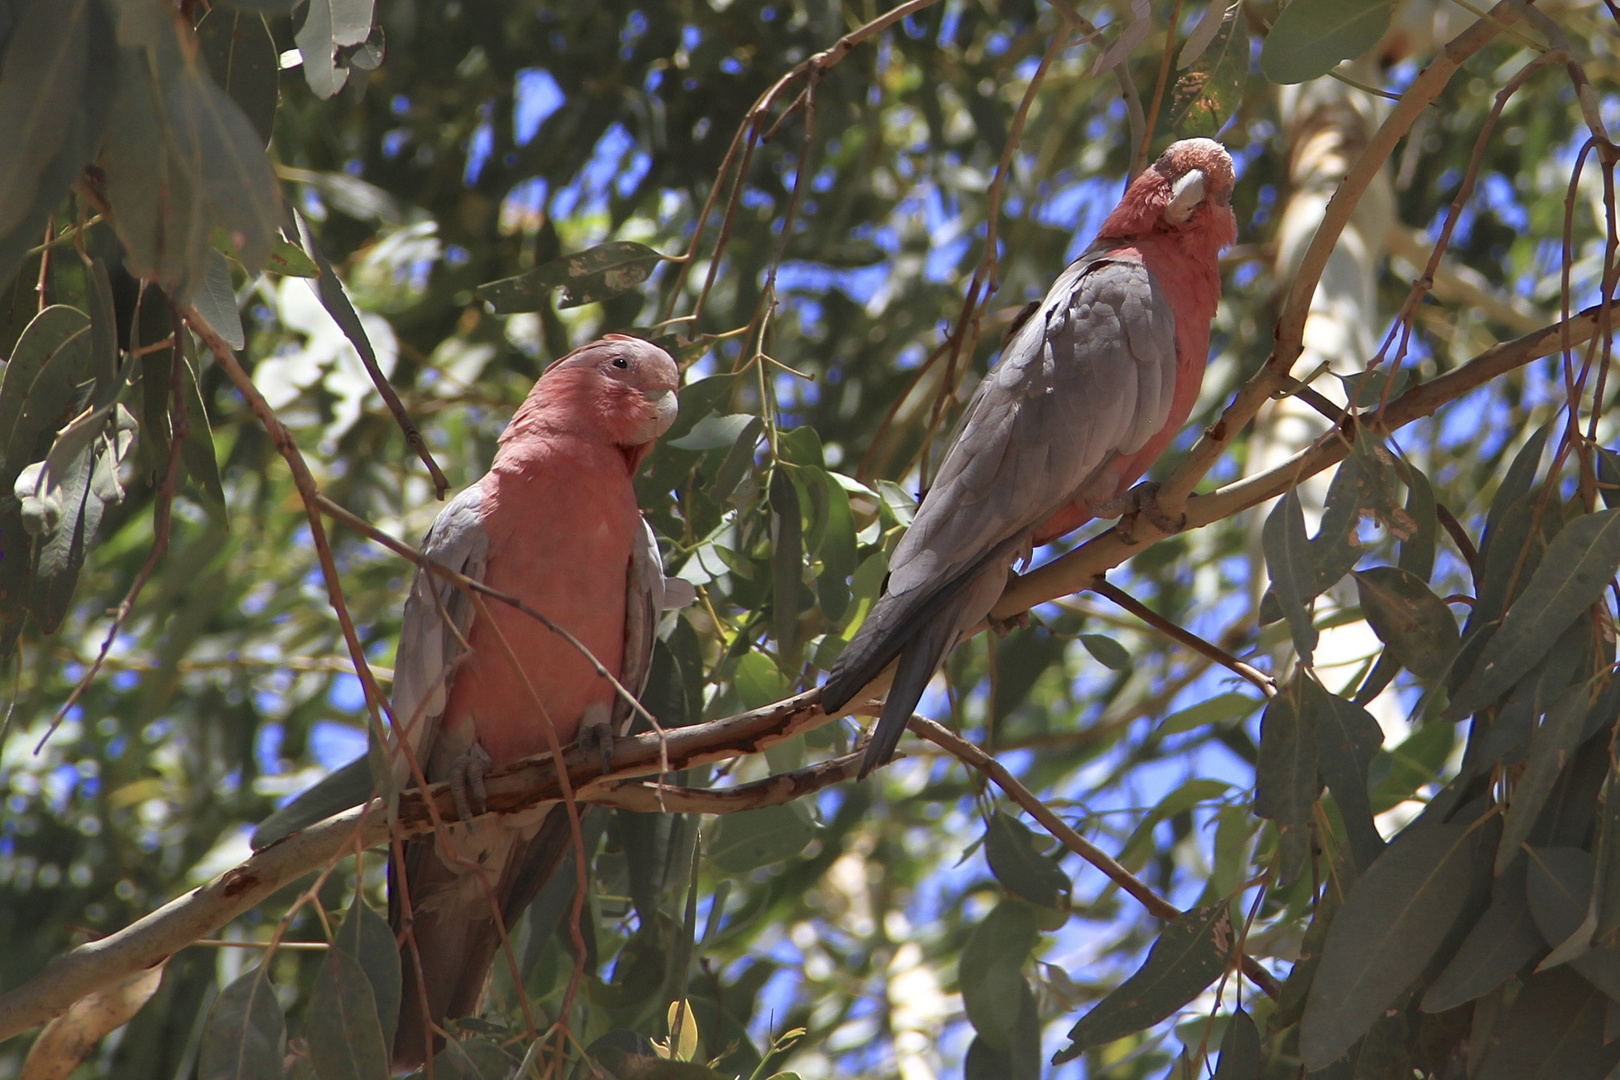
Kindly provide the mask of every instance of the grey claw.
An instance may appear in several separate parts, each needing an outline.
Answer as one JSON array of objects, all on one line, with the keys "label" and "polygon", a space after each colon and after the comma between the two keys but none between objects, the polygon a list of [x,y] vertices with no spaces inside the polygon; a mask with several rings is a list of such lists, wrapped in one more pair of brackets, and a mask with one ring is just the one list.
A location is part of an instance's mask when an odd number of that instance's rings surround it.
[{"label": "grey claw", "polygon": [[456,807],[459,820],[469,823],[474,816],[473,804],[469,797],[469,789],[476,802],[478,815],[487,811],[487,795],[484,780],[485,775],[493,761],[480,745],[475,744],[470,750],[452,763],[449,779],[453,801]]}]

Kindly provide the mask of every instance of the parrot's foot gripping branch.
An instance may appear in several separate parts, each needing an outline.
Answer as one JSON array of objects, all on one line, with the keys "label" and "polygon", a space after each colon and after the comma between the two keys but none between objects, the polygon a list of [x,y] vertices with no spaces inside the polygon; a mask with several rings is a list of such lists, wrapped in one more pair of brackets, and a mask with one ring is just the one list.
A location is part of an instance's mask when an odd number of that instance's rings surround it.
[{"label": "parrot's foot gripping branch", "polygon": [[480,744],[474,744],[468,751],[453,762],[448,777],[452,795],[460,820],[470,822],[474,815],[474,805],[479,815],[487,809],[487,797],[484,779],[494,762]]},{"label": "parrot's foot gripping branch", "polygon": [[1136,522],[1143,518],[1165,535],[1174,535],[1186,529],[1188,519],[1185,511],[1173,517],[1164,512],[1159,503],[1160,483],[1156,481],[1143,481],[1111,500],[1094,506],[1093,511],[1097,518],[1119,517],[1120,535],[1129,543],[1137,543],[1134,533]]}]

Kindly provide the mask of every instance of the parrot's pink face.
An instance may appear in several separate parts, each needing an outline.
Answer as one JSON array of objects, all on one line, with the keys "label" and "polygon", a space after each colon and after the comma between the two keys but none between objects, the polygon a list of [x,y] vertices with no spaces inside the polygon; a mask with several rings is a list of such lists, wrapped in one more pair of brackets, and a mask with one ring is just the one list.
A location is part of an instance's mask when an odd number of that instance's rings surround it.
[{"label": "parrot's pink face", "polygon": [[1098,236],[1111,239],[1133,239],[1153,233],[1170,233],[1182,236],[1189,245],[1212,256],[1236,239],[1236,223],[1230,202],[1236,177],[1232,160],[1220,143],[1202,137],[1174,142],[1152,166],[1134,180],[1119,205],[1105,223]]},{"label": "parrot's pink face", "polygon": [[647,341],[624,335],[610,334],[570,353],[546,370],[501,437],[503,445],[536,428],[588,432],[621,448],[632,470],[659,436],[668,430],[676,418],[680,371],[668,353]]}]

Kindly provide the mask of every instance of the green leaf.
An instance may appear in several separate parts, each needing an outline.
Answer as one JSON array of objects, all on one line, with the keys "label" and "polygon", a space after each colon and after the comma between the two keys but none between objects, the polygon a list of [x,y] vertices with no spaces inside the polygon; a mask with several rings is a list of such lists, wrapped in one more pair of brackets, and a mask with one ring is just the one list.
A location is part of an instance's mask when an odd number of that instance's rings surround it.
[{"label": "green leaf", "polygon": [[216,84],[223,88],[246,116],[266,147],[270,143],[279,93],[279,51],[264,20],[256,15],[210,11],[196,26],[199,50]]},{"label": "green leaf", "polygon": [[91,22],[100,9],[94,0],[59,0],[55,3],[36,4],[23,8],[0,64],[0,145],[6,148],[0,156],[0,236],[15,229],[39,200],[54,206],[66,190],[41,191],[41,176],[69,138],[85,90],[91,50]]},{"label": "green leaf", "polygon": [[1080,634],[1079,639],[1091,656],[1110,669],[1117,672],[1130,671],[1133,666],[1130,655],[1118,642],[1106,636],[1095,634]]},{"label": "green leaf", "polygon": [[1310,661],[1318,636],[1312,620],[1310,602],[1315,594],[1315,574],[1307,541],[1302,508],[1297,491],[1291,488],[1278,502],[1266,521],[1262,531],[1262,546],[1274,593],[1289,627],[1296,650],[1306,663]]},{"label": "green leaf", "polygon": [[357,891],[351,906],[335,936],[334,947],[345,951],[357,962],[368,979],[376,1004],[379,1023],[385,1046],[392,1046],[399,1012],[402,989],[401,965],[394,934],[387,921],[364,903],[361,894]]},{"label": "green leaf", "polygon": [[1528,437],[1499,483],[1492,503],[1487,513],[1486,528],[1487,533],[1501,524],[1505,514],[1529,493],[1539,468],[1552,427],[1549,423],[1538,429]]},{"label": "green leaf", "polygon": [[324,99],[334,96],[347,81],[348,69],[337,65],[335,61],[340,48],[362,44],[369,37],[372,14],[372,0],[310,0],[303,23],[296,33],[295,40],[303,57],[306,82],[317,96]]},{"label": "green leaf", "polygon": [[1262,703],[1262,699],[1235,692],[1225,692],[1205,701],[1172,714],[1163,721],[1155,733],[1160,737],[1186,732],[1203,726],[1220,724],[1232,720],[1248,716]]},{"label": "green leaf", "polygon": [[1182,66],[1192,65],[1178,79],[1173,89],[1169,125],[1177,138],[1214,137],[1240,104],[1249,69],[1250,44],[1247,24],[1236,5],[1224,11],[1218,0],[1210,4],[1203,19],[1216,20],[1213,38],[1192,60],[1183,55]]},{"label": "green leaf", "polygon": [[1438,525],[1437,504],[1431,485],[1426,476],[1413,465],[1407,463],[1408,497],[1405,510],[1411,532],[1401,539],[1398,565],[1426,582],[1433,573],[1436,551],[1436,538]]},{"label": "green leaf", "polygon": [[312,258],[297,246],[284,238],[278,237],[273,244],[264,268],[269,273],[313,279],[321,276],[321,271]]},{"label": "green leaf", "polygon": [[614,241],[543,263],[520,275],[480,285],[476,291],[499,315],[540,310],[548,293],[555,289],[564,289],[558,308],[568,308],[608,298],[640,285],[664,257],[650,247],[629,241]]},{"label": "green leaf", "polygon": [[1256,770],[1255,815],[1276,821],[1284,855],[1279,879],[1284,883],[1294,881],[1304,867],[1306,834],[1319,789],[1317,731],[1310,717],[1302,716],[1302,681],[1307,678],[1302,671],[1290,685],[1271,699],[1262,715],[1260,744]]},{"label": "green leaf", "polygon": [[246,345],[246,339],[236,298],[229,265],[225,257],[216,251],[210,251],[203,279],[192,298],[192,304],[204,319],[233,350],[242,351]]},{"label": "green leaf", "polygon": [[971,932],[960,956],[959,979],[965,1010],[976,1032],[992,1049],[1009,1052],[1019,1040],[1023,995],[1028,987],[1021,970],[1038,940],[1035,909],[1014,898],[1000,902]]},{"label": "green leaf", "polygon": [[739,658],[733,676],[733,684],[744,709],[759,708],[786,697],[791,685],[778,667],[765,653],[751,652]]},{"label": "green leaf", "polygon": [[1020,977],[1016,986],[1018,1010],[1013,1035],[1006,1049],[998,1049],[980,1033],[970,1043],[965,1059],[963,1071],[964,1080],[1040,1080],[1042,1063],[1040,1029],[1035,997],[1026,980]]},{"label": "green leaf", "polygon": [[1159,823],[1173,816],[1224,796],[1231,790],[1231,785],[1224,781],[1205,778],[1194,778],[1184,782],[1158,799],[1132,832],[1120,852],[1119,861],[1133,871],[1141,869],[1152,855],[1154,850],[1153,832]]},{"label": "green leaf", "polygon": [[1220,1054],[1212,1080],[1258,1080],[1260,1073],[1260,1061],[1261,1047],[1258,1030],[1252,1017],[1240,1006],[1230,1018],[1220,1046]]},{"label": "green leaf", "polygon": [[[1593,857],[1590,852],[1570,847],[1537,847],[1528,852],[1527,889],[1529,907],[1536,926],[1547,943],[1558,952],[1572,953],[1585,950],[1591,929],[1579,940],[1571,944],[1569,939],[1579,931],[1588,916],[1595,874]],[[1560,960],[1548,959],[1554,963],[1572,959],[1568,954]]]},{"label": "green leaf", "polygon": [[198,1061],[197,1080],[281,1080],[286,1041],[285,1020],[265,963],[261,963],[252,970],[242,974],[223,990],[210,1007],[202,1035]]},{"label": "green leaf", "polygon": [[443,1077],[447,1080],[506,1080],[511,1076],[514,1062],[498,1043],[486,1037],[449,1041],[433,1060],[435,1078]]},{"label": "green leaf", "polygon": [[1557,969],[1533,975],[1527,979],[1486,1055],[1477,1080],[1602,1080],[1620,1061],[1620,1041],[1604,1044],[1605,995],[1571,972]]},{"label": "green leaf", "polygon": [[258,273],[272,249],[282,217],[280,189],[257,132],[237,104],[202,72],[189,67],[168,86],[168,118],[185,154],[193,146],[211,221],[223,231],[250,275]]},{"label": "green leaf", "polygon": [[1471,1001],[1495,989],[1547,948],[1532,916],[1526,896],[1525,874],[1522,862],[1518,870],[1502,876],[1494,887],[1491,905],[1462,942],[1456,954],[1425,992],[1420,1006],[1424,1012],[1443,1012]]},{"label": "green leaf", "polygon": [[1581,683],[1566,688],[1547,706],[1541,723],[1531,734],[1525,767],[1514,787],[1504,820],[1502,837],[1496,854],[1495,873],[1500,875],[1522,854],[1521,845],[1528,838],[1554,785],[1567,766],[1580,736],[1589,705],[1589,684]]},{"label": "green leaf", "polygon": [[789,670],[798,666],[798,634],[799,600],[804,564],[801,513],[797,489],[785,467],[772,470],[769,490],[772,549],[772,622],[781,664]]},{"label": "green leaf", "polygon": [[1368,790],[1368,767],[1383,742],[1383,731],[1377,721],[1364,709],[1352,702],[1330,693],[1309,677],[1301,676],[1304,684],[1300,708],[1302,724],[1312,724],[1316,731],[1319,771],[1337,802],[1358,867],[1364,871],[1383,852],[1385,845],[1373,821]]},{"label": "green leaf", "polygon": [[1345,1053],[1408,987],[1433,956],[1457,919],[1470,888],[1483,828],[1471,835],[1467,826],[1448,824],[1407,829],[1354,884],[1330,927],[1302,1020],[1299,1047],[1307,1069],[1320,1069]]},{"label": "green leaf", "polygon": [[1037,847],[1036,835],[1017,818],[997,810],[989,817],[985,839],[986,857],[992,872],[1007,891],[1039,907],[1068,912],[1072,884],[1067,875]]},{"label": "green leaf", "polygon": [[341,948],[330,948],[316,976],[308,1010],[306,1032],[311,1057],[320,1080],[385,1080],[389,1075],[389,1057],[378,1020],[378,1008],[369,980],[359,961]]},{"label": "green leaf", "polygon": [[1456,654],[1460,641],[1457,625],[1445,603],[1433,593],[1417,574],[1395,567],[1383,566],[1353,573],[1361,605],[1368,624],[1400,663],[1420,678],[1433,680],[1446,672]]},{"label": "green leaf", "polygon": [[1224,903],[1196,907],[1176,917],[1152,946],[1141,968],[1111,992],[1067,1033],[1071,1043],[1052,1057],[1053,1065],[1069,1061],[1090,1047],[1108,1043],[1143,1030],[1167,1018],[1203,991],[1225,970],[1232,951],[1233,935],[1227,907]]},{"label": "green leaf", "polygon": [[815,836],[817,830],[807,810],[797,801],[785,804],[744,811],[723,816],[709,850],[716,871],[724,875],[740,876],[759,867],[783,862],[797,856]]},{"label": "green leaf", "polygon": [[369,800],[375,792],[367,756],[362,756],[334,770],[263,821],[251,836],[250,845],[253,851],[260,851],[293,833]]},{"label": "green leaf", "polygon": [[823,617],[835,625],[847,611],[851,595],[849,579],[855,572],[857,556],[856,530],[848,492],[832,473],[822,472],[820,478],[825,495],[827,511],[826,525],[816,552],[822,561],[822,568],[816,579],[816,589]]},{"label": "green leaf", "polygon": [[1620,510],[1604,510],[1573,520],[1553,539],[1528,585],[1508,610],[1501,626],[1491,638],[1476,664],[1452,698],[1445,715],[1457,720],[1496,701],[1543,658],[1562,632],[1598,599],[1620,566]]},{"label": "green leaf", "polygon": [[1387,30],[1394,4],[1392,0],[1294,0],[1282,11],[1268,33],[1260,54],[1260,71],[1270,82],[1285,84],[1301,83],[1321,77],[1344,60],[1359,58],[1374,47]]},{"label": "green leaf", "polygon": [[209,417],[201,397],[194,367],[190,358],[185,357],[187,369],[183,377],[186,401],[187,430],[181,449],[182,461],[186,474],[201,490],[201,503],[221,528],[227,526],[227,509]]},{"label": "green leaf", "polygon": [[711,412],[700,420],[681,438],[662,444],[672,449],[695,451],[699,452],[726,447],[734,446],[749,428],[763,423],[761,418],[752,414],[742,413],[719,415]]}]

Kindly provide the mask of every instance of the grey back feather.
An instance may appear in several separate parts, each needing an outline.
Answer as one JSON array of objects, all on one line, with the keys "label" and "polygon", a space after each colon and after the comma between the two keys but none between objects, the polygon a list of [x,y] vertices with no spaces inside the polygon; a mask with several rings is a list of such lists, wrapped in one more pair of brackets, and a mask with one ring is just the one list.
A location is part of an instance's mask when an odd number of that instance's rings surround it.
[{"label": "grey back feather", "polygon": [[[984,573],[986,553],[1017,540],[998,557],[1009,560],[1037,524],[1077,497],[1107,499],[1120,462],[1142,448],[1167,423],[1176,380],[1175,316],[1156,280],[1142,263],[1089,252],[1067,267],[1003,352],[1000,362],[981,382],[963,414],[933,484],[892,557],[885,594],[839,660],[824,689],[824,702],[835,708],[874,677],[920,631],[916,622],[932,617],[940,590],[961,588],[964,577]],[[976,622],[986,611],[962,611],[960,622]]]},{"label": "grey back feather", "polygon": [[[403,623],[396,657],[392,704],[397,722],[404,728],[419,763],[426,768],[434,748],[457,661],[467,652],[466,640],[476,611],[473,602],[455,584],[419,566],[404,608]],[[479,519],[481,484],[475,483],[457,495],[439,514],[424,539],[421,550],[428,558],[481,582],[487,568],[489,539]],[[405,754],[395,752],[395,780],[402,788],[415,785]]]}]

